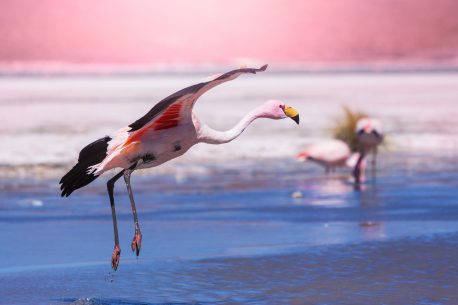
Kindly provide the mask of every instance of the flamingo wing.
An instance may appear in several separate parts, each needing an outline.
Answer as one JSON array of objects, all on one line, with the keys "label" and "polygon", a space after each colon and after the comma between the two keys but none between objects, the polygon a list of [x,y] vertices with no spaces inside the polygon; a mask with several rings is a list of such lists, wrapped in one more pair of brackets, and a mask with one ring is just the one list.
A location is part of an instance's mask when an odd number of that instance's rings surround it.
[{"label": "flamingo wing", "polygon": [[214,87],[227,81],[234,79],[244,73],[253,73],[265,71],[268,65],[265,65],[260,68],[243,68],[234,70],[218,76],[208,81],[193,85],[176,92],[157,103],[149,112],[139,119],[126,127],[118,131],[112,136],[113,140],[109,144],[107,152],[108,159],[101,163],[100,168],[104,168],[105,163],[109,162],[117,154],[112,154],[116,151],[120,154],[126,155],[128,153],[136,154],[135,152],[140,146],[143,135],[152,131],[156,131],[175,127],[181,125],[187,124],[192,122],[192,109],[197,99],[204,93]]},{"label": "flamingo wing", "polygon": [[[131,124],[123,131],[128,133],[123,137],[119,137],[126,139],[120,141],[121,147],[124,147],[129,144],[141,139],[142,135],[152,130],[160,130],[174,127],[192,122],[192,110],[195,103],[200,96],[212,88],[218,85],[236,78],[240,75],[246,73],[256,74],[256,72],[261,72],[267,70],[267,64],[259,68],[243,68],[230,71],[221,75],[219,75],[208,81],[199,83],[180,90],[165,98],[155,105],[149,112],[139,119]],[[120,147],[115,144],[113,148]]]},{"label": "flamingo wing", "polygon": [[166,129],[191,122],[191,113],[194,105],[198,98],[207,91],[218,85],[233,79],[244,73],[253,73],[265,71],[268,65],[265,65],[260,68],[244,68],[233,70],[218,76],[211,80],[193,85],[176,92],[156,104],[147,114],[128,126],[130,128],[129,132],[133,133],[145,128],[157,130]]}]

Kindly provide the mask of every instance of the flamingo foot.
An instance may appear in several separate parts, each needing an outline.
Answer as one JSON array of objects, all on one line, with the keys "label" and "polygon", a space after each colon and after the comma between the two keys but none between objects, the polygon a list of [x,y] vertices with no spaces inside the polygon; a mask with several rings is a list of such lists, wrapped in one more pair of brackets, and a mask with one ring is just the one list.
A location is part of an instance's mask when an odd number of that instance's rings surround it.
[{"label": "flamingo foot", "polygon": [[136,253],[137,258],[139,255],[140,249],[141,247],[142,235],[140,231],[141,230],[136,230],[131,246],[133,252],[137,252]]},{"label": "flamingo foot", "polygon": [[119,245],[115,245],[113,252],[112,251],[111,263],[113,270],[116,271],[118,267],[120,260],[120,258],[121,250]]}]

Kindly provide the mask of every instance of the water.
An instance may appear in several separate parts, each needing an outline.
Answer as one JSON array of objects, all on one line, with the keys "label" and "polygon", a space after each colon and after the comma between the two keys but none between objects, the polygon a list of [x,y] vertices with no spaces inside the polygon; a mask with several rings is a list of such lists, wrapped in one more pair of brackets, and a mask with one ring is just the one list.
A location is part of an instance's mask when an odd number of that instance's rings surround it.
[{"label": "water", "polygon": [[[178,178],[172,175],[134,176],[133,182],[144,239],[139,259],[130,252],[130,243],[134,230],[128,199],[122,183],[118,184],[116,197],[122,253],[118,272],[111,272],[109,261],[113,245],[111,218],[102,180],[64,200],[57,196],[55,180],[43,180],[33,183],[16,180],[4,181],[1,197],[0,238],[3,245],[0,252],[0,304],[61,304],[165,304],[173,303],[196,304],[349,304],[379,303],[455,304],[458,300],[456,287],[458,283],[456,253],[458,247],[458,172],[451,165],[452,159],[431,159],[434,169],[415,165],[423,156],[410,156],[411,162],[401,162],[407,155],[381,154],[381,167],[376,177],[371,177],[362,191],[355,191],[345,171],[327,177],[320,168],[311,165],[297,166],[297,162],[274,159],[263,165],[252,161],[233,162],[232,170],[215,167],[211,174],[195,174]],[[303,198],[291,198],[294,191],[302,192]]]},{"label": "water", "polygon": [[[127,192],[121,179],[116,186],[116,204],[122,253],[118,272],[109,268],[114,236],[105,184],[111,172],[65,199],[60,198],[57,182],[85,143],[131,122],[148,110],[152,103],[196,78],[191,76],[162,80],[158,78],[8,78],[0,79],[0,138],[6,149],[0,150],[0,304],[458,304],[458,207],[457,116],[458,79],[455,74],[336,75],[247,76],[208,93],[199,103],[196,110],[206,122],[217,128],[228,128],[249,109],[271,97],[283,98],[300,110],[303,124],[299,128],[292,122],[257,121],[239,140],[224,146],[198,145],[181,159],[159,168],[134,173],[132,180],[143,237],[139,259],[129,250],[134,228]],[[317,165],[297,163],[293,157],[304,144],[328,136],[326,130],[343,101],[382,118],[386,128],[388,143],[381,152],[376,176],[368,172],[368,181],[359,189],[355,189],[345,168],[328,176]]]}]

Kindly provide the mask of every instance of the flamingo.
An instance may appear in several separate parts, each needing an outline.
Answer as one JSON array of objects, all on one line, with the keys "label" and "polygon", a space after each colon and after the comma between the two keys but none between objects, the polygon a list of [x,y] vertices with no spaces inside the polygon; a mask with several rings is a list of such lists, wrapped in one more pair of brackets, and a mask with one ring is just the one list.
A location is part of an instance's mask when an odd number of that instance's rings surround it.
[{"label": "flamingo", "polygon": [[359,153],[352,153],[348,144],[341,140],[335,139],[328,140],[312,144],[298,154],[297,157],[300,161],[305,161],[309,160],[315,162],[324,167],[327,173],[333,170],[337,167],[354,167],[359,156]]},{"label": "flamingo", "polygon": [[366,117],[367,118],[362,118],[357,121],[355,131],[357,139],[358,150],[360,154],[353,171],[353,175],[356,183],[360,183],[364,179],[362,179],[364,171],[364,160],[365,156],[371,152],[373,153],[372,166],[375,170],[378,147],[383,141],[384,136],[381,122],[377,119]]},{"label": "flamingo", "polygon": [[278,119],[290,118],[299,124],[299,115],[298,111],[282,102],[277,100],[270,100],[250,112],[245,116],[231,129],[223,132],[212,129],[200,121],[193,111],[196,100],[207,91],[216,86],[236,78],[241,74],[261,72],[266,70],[267,64],[259,68],[241,68],[216,76],[211,79],[183,89],[167,97],[158,103],[145,115],[133,123],[109,136],[101,138],[89,144],[80,151],[77,164],[60,180],[61,197],[69,196],[72,192],[89,184],[106,171],[117,168],[122,169],[107,181],[107,189],[111,207],[114,235],[114,247],[111,259],[111,266],[116,271],[120,261],[121,249],[119,243],[117,224],[113,191],[115,183],[122,176],[126,185],[131,205],[135,228],[134,237],[131,244],[132,251],[138,256],[140,251],[142,238],[130,178],[134,170],[155,167],[182,155],[197,143],[220,144],[227,143],[235,139],[255,120],[259,118]]}]

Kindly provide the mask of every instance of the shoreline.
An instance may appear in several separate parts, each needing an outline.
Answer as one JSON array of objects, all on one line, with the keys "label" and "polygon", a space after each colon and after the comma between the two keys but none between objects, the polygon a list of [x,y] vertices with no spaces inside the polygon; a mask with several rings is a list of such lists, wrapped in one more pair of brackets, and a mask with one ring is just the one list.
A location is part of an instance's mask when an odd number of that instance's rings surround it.
[{"label": "shoreline", "polygon": [[[321,167],[311,162],[304,163],[299,161],[297,161],[293,154],[289,155],[276,157],[253,157],[247,156],[243,158],[224,156],[226,157],[201,158],[194,156],[184,156],[179,159],[170,161],[157,167],[149,168],[136,171],[134,175],[143,176],[169,176],[192,175],[199,176],[212,175],[219,172],[239,170],[246,173],[259,171],[263,172],[267,172],[276,168],[276,164],[285,168],[285,170],[293,170],[298,167],[305,171],[313,173],[320,172]],[[411,167],[420,166],[426,166],[430,167],[436,164],[438,171],[443,169],[458,170],[458,152],[453,150],[429,151],[419,151],[415,152],[401,151],[386,151],[381,150],[379,160],[387,159],[387,164],[384,166],[392,166],[400,160]],[[67,172],[74,164],[72,162],[64,163],[49,163],[14,164],[10,165],[0,164],[0,180],[17,179],[50,180],[59,178]],[[338,172],[345,173],[351,173],[351,169],[347,168],[341,168]],[[103,174],[103,176],[109,176],[111,172],[116,172],[113,170]]]}]

